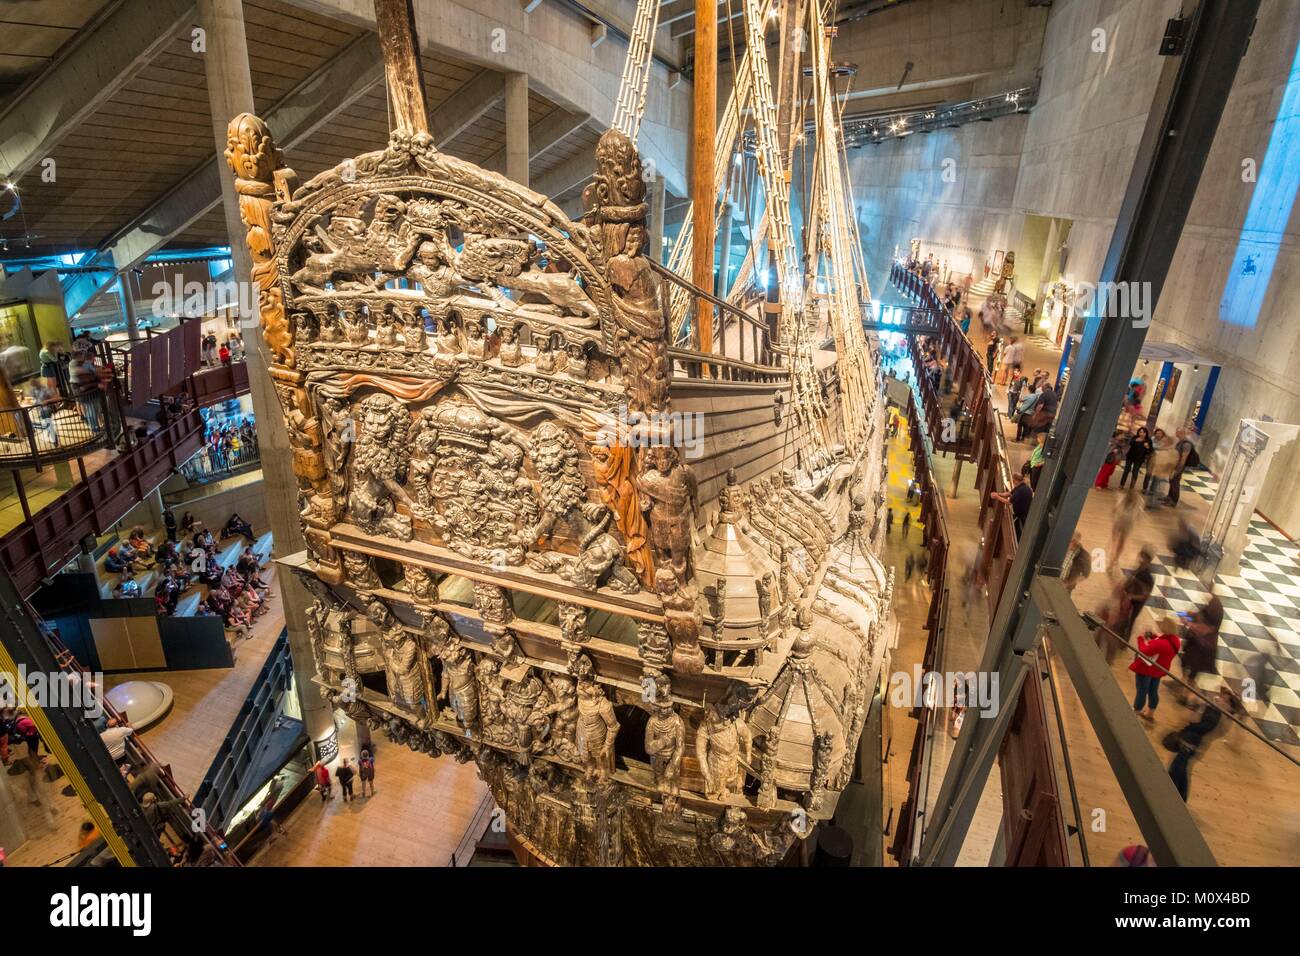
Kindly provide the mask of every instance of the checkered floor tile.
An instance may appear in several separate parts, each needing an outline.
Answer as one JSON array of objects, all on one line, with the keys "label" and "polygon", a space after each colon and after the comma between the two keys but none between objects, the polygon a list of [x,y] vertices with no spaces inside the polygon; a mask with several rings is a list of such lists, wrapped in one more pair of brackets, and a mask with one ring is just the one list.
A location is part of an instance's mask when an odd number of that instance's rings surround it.
[{"label": "checkered floor tile", "polygon": [[[1248,667],[1262,653],[1269,658],[1265,688],[1258,690],[1259,703],[1251,709],[1263,734],[1277,743],[1300,747],[1300,547],[1263,520],[1255,516],[1249,528],[1246,548],[1236,575],[1216,574],[1213,587],[1226,608],[1218,655],[1220,673],[1238,692]],[[1161,554],[1152,567],[1156,587],[1147,607],[1194,613],[1209,596],[1195,573],[1175,567],[1172,555]],[[1185,475],[1182,487],[1212,502],[1218,482],[1206,471]]]}]

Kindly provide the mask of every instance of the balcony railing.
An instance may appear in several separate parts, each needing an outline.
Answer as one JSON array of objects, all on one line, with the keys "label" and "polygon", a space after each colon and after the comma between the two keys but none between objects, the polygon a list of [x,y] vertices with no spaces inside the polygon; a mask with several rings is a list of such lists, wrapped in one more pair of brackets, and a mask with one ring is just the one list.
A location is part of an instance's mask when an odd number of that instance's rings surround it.
[{"label": "balcony railing", "polygon": [[114,438],[106,394],[98,388],[39,403],[0,409],[0,469],[39,468],[44,465],[81,457],[100,448],[112,446]]}]

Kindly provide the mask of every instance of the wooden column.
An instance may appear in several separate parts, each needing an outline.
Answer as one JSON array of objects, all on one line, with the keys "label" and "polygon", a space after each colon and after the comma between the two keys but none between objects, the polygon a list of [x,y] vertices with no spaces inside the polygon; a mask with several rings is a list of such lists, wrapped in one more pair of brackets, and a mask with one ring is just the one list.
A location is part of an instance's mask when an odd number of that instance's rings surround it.
[{"label": "wooden column", "polygon": [[414,24],[414,13],[411,0],[373,0],[385,65],[385,77],[394,130],[415,134],[429,132],[425,91]]},{"label": "wooden column", "polygon": [[[696,0],[693,149],[692,168],[693,230],[693,282],[699,289],[710,290],[714,287],[714,251],[715,235],[714,144],[716,132],[717,14],[716,0]],[[698,347],[702,352],[711,352],[713,336],[712,304],[701,297],[695,306]]]}]

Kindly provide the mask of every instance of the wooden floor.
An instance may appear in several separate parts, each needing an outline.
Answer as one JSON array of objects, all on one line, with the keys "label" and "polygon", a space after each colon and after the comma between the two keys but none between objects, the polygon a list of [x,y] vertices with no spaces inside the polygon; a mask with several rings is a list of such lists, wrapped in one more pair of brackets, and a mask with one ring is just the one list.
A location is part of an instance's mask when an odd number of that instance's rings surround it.
[{"label": "wooden floor", "polygon": [[[433,758],[380,738],[371,741],[376,758],[375,795],[344,802],[336,782],[333,799],[323,803],[316,794],[310,794],[285,823],[285,832],[255,856],[252,866],[358,867],[363,866],[447,866],[468,828],[491,795],[479,779],[474,762],[460,764],[450,757]],[[354,761],[358,751],[354,729],[350,724],[340,732],[340,757]],[[360,794],[360,781],[354,781],[354,792]]]},{"label": "wooden floor", "polygon": [[[1239,727],[1233,726],[1192,765],[1188,806],[1221,865],[1298,865],[1300,855],[1300,768]],[[1063,753],[1069,753],[1083,825],[1082,833],[1092,865],[1111,865],[1122,847],[1142,842],[1137,826],[1061,665],[1053,660],[1065,734],[1064,748],[1057,739],[1056,753],[1064,787]],[[1121,554],[1105,556],[1108,573],[1092,573],[1073,593],[1080,611],[1095,611],[1106,602],[1123,569],[1133,567],[1138,550],[1146,544],[1156,553],[1168,553],[1167,541],[1183,516],[1198,528],[1203,525],[1209,505],[1195,493],[1184,493],[1177,509],[1165,508],[1142,512]],[[1085,548],[1111,549],[1113,511],[1119,499],[1118,473],[1111,480],[1112,490],[1092,489],[1078,526]],[[1192,720],[1193,712],[1178,703],[1166,679],[1154,722],[1142,723],[1161,762],[1167,766],[1173,755],[1160,745],[1163,738]],[[1061,356],[1028,340],[1024,365],[1030,373],[1036,366],[1055,372]],[[1127,670],[1133,655],[1120,654],[1111,667],[1125,694],[1133,694],[1133,675]],[[979,506],[972,493],[959,494],[957,500],[947,499],[951,515],[959,516]],[[1014,430],[1008,429],[1008,446],[1014,468],[1029,454],[1030,446],[1013,444]],[[970,331],[978,352],[983,353],[985,342],[977,322]],[[995,388],[1005,410],[1005,389]],[[1066,806],[1066,819],[1072,819],[1072,809]]]},{"label": "wooden floor", "polygon": [[[921,537],[915,526],[904,537],[900,521],[909,512],[914,526],[919,521],[919,506],[906,504],[906,490],[914,472],[906,424],[888,447],[888,505],[894,512],[893,530],[886,540],[885,563],[895,568],[894,611],[898,620],[900,636],[890,666],[891,679],[885,703],[883,735],[889,744],[884,776],[885,814],[890,823],[889,841],[898,824],[897,817],[908,794],[907,766],[918,726],[907,707],[898,705],[891,691],[905,680],[907,688],[915,687],[914,669],[922,664],[928,636],[925,625],[932,593],[921,572],[907,579],[905,565],[908,554],[919,557]],[[947,644],[948,653],[939,670],[976,670],[987,632],[987,618],[981,613],[979,601],[972,600],[967,609],[958,604],[949,617]],[[973,820],[958,861],[961,866],[986,866],[993,851],[1001,816],[1001,785],[995,773],[990,779]],[[955,740],[948,734],[946,725],[937,729],[926,791],[927,810],[933,807]],[[964,523],[963,509],[958,507],[950,532],[958,542],[971,533]],[[886,854],[887,865],[895,865],[892,857]],[[967,481],[974,471],[967,468]]]}]

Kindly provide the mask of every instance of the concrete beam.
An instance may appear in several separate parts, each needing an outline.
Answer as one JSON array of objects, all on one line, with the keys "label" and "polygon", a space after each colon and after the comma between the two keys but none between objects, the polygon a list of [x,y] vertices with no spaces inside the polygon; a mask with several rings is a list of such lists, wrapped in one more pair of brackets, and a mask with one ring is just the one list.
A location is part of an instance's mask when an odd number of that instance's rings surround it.
[{"label": "concrete beam", "polygon": [[593,147],[578,154],[539,177],[531,186],[533,190],[549,197],[556,198],[591,179],[596,169],[596,161],[595,148]]},{"label": "concrete beam", "polygon": [[479,120],[505,97],[506,91],[504,74],[485,69],[476,75],[452,95],[443,106],[433,111],[430,117],[432,133],[436,144],[446,145]]},{"label": "concrete beam", "polygon": [[81,33],[59,57],[0,114],[0,172],[13,181],[35,166],[58,142],[122,88],[138,72],[175,39],[182,27],[194,19],[196,4],[191,0],[126,0]]},{"label": "concrete beam", "polygon": [[[529,128],[529,161],[534,162],[547,151],[587,124],[591,119],[590,114],[578,113],[559,109]],[[483,163],[483,167],[496,172],[505,173],[506,152],[504,148],[497,151]]]},{"label": "concrete beam", "polygon": [[[105,273],[83,274],[68,290],[64,302],[69,316],[75,315],[120,272],[133,266],[177,235],[221,201],[223,177],[226,173],[224,157],[215,156],[206,161],[100,246],[95,255],[83,265],[104,268]],[[365,34],[358,37],[273,106],[264,117],[282,148],[293,148],[317,131],[338,113],[383,81],[383,65],[377,35]]]},{"label": "concrete beam", "polygon": [[[682,19],[672,24],[669,29],[671,38],[675,40],[694,34],[695,30],[695,19]],[[733,3],[730,19],[737,19],[743,16],[743,4]],[[723,4],[719,9],[718,23],[723,24],[727,23],[728,18],[726,8]],[[743,36],[736,36],[738,44],[743,43]],[[720,29],[720,37],[723,31]]]}]

